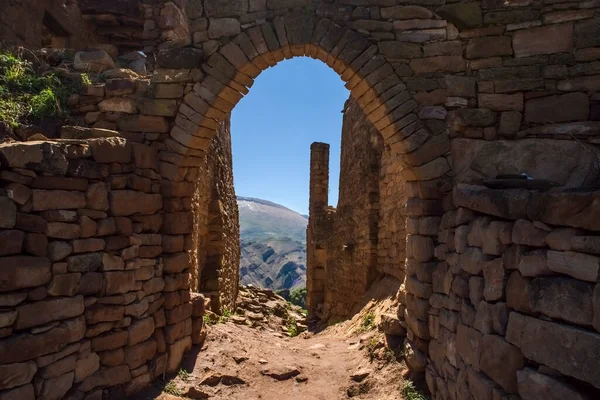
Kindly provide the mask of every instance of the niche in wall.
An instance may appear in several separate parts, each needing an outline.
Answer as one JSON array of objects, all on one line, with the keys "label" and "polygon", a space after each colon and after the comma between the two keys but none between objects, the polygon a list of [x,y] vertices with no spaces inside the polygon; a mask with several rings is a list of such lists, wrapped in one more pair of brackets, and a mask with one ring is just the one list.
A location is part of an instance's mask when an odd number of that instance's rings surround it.
[{"label": "niche in wall", "polygon": [[68,46],[70,34],[52,15],[45,11],[44,16],[42,23],[42,40],[41,47],[62,48],[67,48]]}]

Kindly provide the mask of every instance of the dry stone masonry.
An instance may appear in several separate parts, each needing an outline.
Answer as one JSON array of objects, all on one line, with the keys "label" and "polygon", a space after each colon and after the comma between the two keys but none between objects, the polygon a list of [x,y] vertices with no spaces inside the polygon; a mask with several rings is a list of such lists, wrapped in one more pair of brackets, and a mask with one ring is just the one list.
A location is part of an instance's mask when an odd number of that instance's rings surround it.
[{"label": "dry stone masonry", "polygon": [[383,144],[381,137],[364,115],[355,101],[349,100],[344,111],[344,120],[342,134],[341,168],[339,201],[336,208],[327,206],[327,196],[329,192],[328,181],[329,145],[314,143],[311,149],[311,171],[310,216],[307,236],[309,264],[312,268],[308,269],[308,290],[317,289],[323,293],[320,299],[316,293],[309,296],[311,303],[309,307],[317,319],[326,320],[348,317],[363,295],[369,288],[377,276],[378,255],[377,248],[379,224],[379,183]]},{"label": "dry stone masonry", "polygon": [[224,123],[220,124],[207,155],[205,164],[199,169],[195,196],[194,239],[196,250],[193,255],[196,268],[192,268],[192,280],[191,287],[193,291],[200,292],[211,299],[211,309],[216,312],[235,309],[239,280],[240,250],[238,208],[233,183],[233,175],[229,118]]},{"label": "dry stone masonry", "polygon": [[0,264],[3,272],[0,281],[0,371],[1,399],[22,399],[101,398],[103,388],[113,387],[110,396],[130,395],[166,371],[176,371],[185,350],[202,338],[202,315],[205,299],[201,296],[189,297],[189,265],[184,236],[177,233],[176,215],[166,212],[167,204],[175,200],[173,187],[161,185],[157,152],[149,146],[132,142],[120,137],[83,140],[69,139],[53,141],[6,144],[0,147],[2,191],[0,213]]},{"label": "dry stone masonry", "polygon": [[[62,127],[58,140],[5,144],[0,147],[0,268],[0,399],[99,398],[104,390],[112,396],[134,392],[165,370],[175,370],[184,350],[202,339],[203,298],[190,296],[190,276],[202,279],[195,252],[208,250],[194,233],[203,217],[226,249],[230,243],[195,199],[213,199],[210,178],[200,178],[210,154],[227,154],[225,141],[213,138],[262,71],[294,56],[308,56],[323,61],[341,76],[364,120],[345,133],[344,154],[357,155],[358,166],[345,166],[348,187],[356,186],[357,209],[342,195],[337,211],[327,207],[328,145],[313,144],[311,167],[311,213],[308,232],[310,312],[339,313],[331,287],[365,287],[375,272],[403,280],[397,321],[406,331],[404,354],[412,372],[424,374],[433,399],[594,399],[599,397],[600,290],[598,284],[600,81],[600,3],[596,0],[334,0],[190,0],[186,1],[82,0],[63,3],[92,27],[82,36],[43,2],[39,2],[51,34],[45,36],[14,19],[28,2],[14,0],[0,12],[1,39],[8,44],[65,43],[64,37],[75,37],[74,69],[99,74],[99,79],[71,101],[77,127]],[[235,296],[231,273],[219,273],[219,302],[230,303]],[[355,263],[329,255],[346,245],[361,255]],[[235,236],[231,204],[208,209],[230,215],[221,223]],[[235,259],[235,247],[221,252],[224,261]],[[343,233],[330,248],[329,238],[336,229]],[[355,232],[349,232],[353,217],[363,220]],[[380,135],[378,139],[365,143],[366,131]],[[226,203],[230,188],[216,193]],[[345,273],[351,265],[363,265],[354,273]],[[227,169],[227,156],[217,163]],[[328,282],[328,275],[343,281]]]}]

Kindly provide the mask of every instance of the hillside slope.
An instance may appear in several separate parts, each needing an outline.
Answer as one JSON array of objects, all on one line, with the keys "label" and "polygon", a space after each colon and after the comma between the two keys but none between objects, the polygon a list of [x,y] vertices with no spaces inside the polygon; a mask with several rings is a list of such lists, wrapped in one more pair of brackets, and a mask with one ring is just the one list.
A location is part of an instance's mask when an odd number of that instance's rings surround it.
[{"label": "hillside slope", "polygon": [[306,240],[305,235],[307,223],[307,218],[283,206],[264,200],[252,198],[238,197],[238,202],[240,221],[241,256],[240,265],[240,282],[245,285],[251,284],[261,287],[277,290],[304,287],[306,280]]}]

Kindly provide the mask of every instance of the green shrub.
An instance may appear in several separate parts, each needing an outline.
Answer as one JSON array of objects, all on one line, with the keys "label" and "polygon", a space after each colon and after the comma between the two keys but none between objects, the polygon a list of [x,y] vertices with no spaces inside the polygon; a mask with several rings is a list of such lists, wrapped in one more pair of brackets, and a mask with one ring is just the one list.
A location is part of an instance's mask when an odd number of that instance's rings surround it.
[{"label": "green shrub", "polygon": [[203,317],[204,324],[208,326],[214,325],[216,322],[212,319],[210,315],[206,314]]},{"label": "green shrub", "polygon": [[233,312],[231,310],[225,309],[222,312],[221,316],[219,316],[218,323],[224,323],[228,322],[229,318],[233,315]]},{"label": "green shrub", "polygon": [[31,115],[38,119],[42,120],[46,117],[50,117],[56,115],[57,109],[59,109],[60,105],[56,96],[51,88],[44,89],[37,95],[32,96],[30,101],[31,111]]},{"label": "green shrub", "polygon": [[290,295],[290,300],[289,300],[291,303],[304,309],[306,306],[307,289],[305,288],[301,288],[299,289],[293,290]]},{"label": "green shrub", "polygon": [[42,121],[48,118],[65,118],[69,116],[66,105],[71,94],[80,92],[82,87],[91,84],[88,75],[62,80],[56,71],[44,71],[40,68],[36,68],[33,64],[14,54],[3,52],[0,55],[0,121],[4,122],[13,128],[17,127],[20,123],[29,121],[33,122]]}]

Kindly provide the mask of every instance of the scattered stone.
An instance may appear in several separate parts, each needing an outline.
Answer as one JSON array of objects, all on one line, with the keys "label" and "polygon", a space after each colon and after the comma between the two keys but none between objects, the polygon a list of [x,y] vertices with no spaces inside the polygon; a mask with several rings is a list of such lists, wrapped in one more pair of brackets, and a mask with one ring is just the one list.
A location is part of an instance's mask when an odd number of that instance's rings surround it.
[{"label": "scattered stone", "polygon": [[199,389],[192,386],[188,388],[188,389],[184,394],[185,397],[190,399],[199,400],[203,400],[208,399],[212,396],[211,395]]},{"label": "scattered stone", "polygon": [[372,370],[364,368],[360,369],[351,375],[350,378],[354,381],[359,383],[361,382],[369,376],[372,372]]},{"label": "scattered stone", "polygon": [[276,367],[274,368],[261,370],[261,374],[267,376],[271,377],[279,381],[288,380],[297,376],[301,374],[298,368],[287,366],[285,367]]}]

